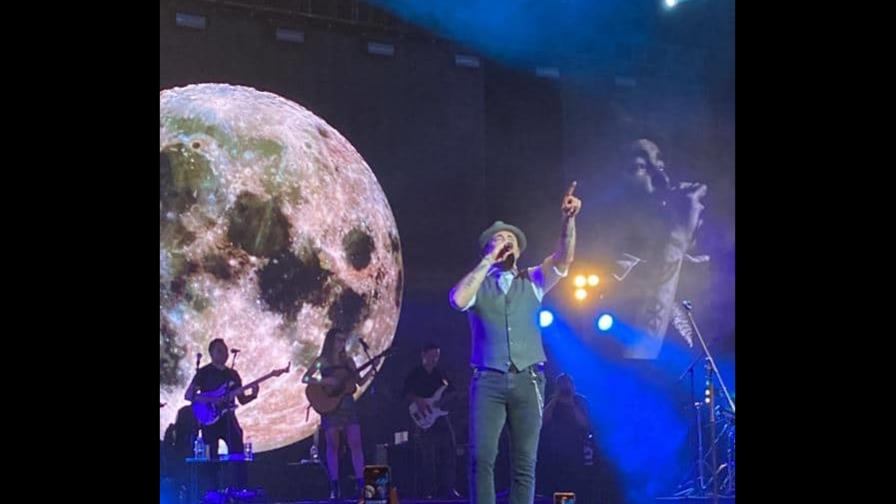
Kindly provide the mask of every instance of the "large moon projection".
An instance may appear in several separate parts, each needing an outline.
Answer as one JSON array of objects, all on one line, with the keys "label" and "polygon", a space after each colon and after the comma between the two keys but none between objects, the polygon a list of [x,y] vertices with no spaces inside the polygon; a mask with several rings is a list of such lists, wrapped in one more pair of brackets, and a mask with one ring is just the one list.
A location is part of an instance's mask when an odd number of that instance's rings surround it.
[{"label": "large moon projection", "polygon": [[[203,354],[202,364],[208,364],[207,342],[221,336],[231,348],[241,349],[235,364],[245,383],[292,362],[291,373],[263,382],[258,400],[237,409],[238,419],[258,452],[289,445],[314,433],[320,418],[312,409],[306,420],[308,404],[300,378],[321,348],[325,332],[335,325],[368,341],[374,354],[390,346],[399,318],[403,283],[401,250],[396,224],[385,194],[364,159],[341,134],[307,109],[278,96],[245,87],[216,84],[199,84],[160,92],[160,403],[160,438],[185,402],[182,395],[195,370],[197,352]],[[357,340],[353,338],[348,352],[359,364],[367,360]]]}]

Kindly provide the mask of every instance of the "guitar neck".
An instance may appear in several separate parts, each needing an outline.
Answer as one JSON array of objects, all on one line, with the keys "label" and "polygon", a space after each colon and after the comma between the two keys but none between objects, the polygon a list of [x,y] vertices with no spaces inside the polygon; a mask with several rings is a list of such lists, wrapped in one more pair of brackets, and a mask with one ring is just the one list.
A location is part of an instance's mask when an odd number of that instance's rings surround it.
[{"label": "guitar neck", "polygon": [[384,351],[369,360],[361,366],[357,368],[358,374],[362,371],[373,364],[377,359],[391,352],[391,347]]},{"label": "guitar neck", "polygon": [[276,374],[271,372],[249,383],[231,391],[231,394],[236,395],[240,394],[246,390],[271,378]]}]

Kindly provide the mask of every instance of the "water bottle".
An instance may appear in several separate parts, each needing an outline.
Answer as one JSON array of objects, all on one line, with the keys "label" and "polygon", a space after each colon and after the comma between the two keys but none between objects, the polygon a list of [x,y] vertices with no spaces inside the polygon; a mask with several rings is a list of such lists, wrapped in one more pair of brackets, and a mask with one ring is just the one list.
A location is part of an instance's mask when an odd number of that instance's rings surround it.
[{"label": "water bottle", "polygon": [[254,460],[254,455],[252,442],[251,437],[246,440],[244,444],[244,454],[246,460]]},{"label": "water bottle", "polygon": [[205,459],[205,446],[200,432],[195,438],[193,447],[194,453],[194,459]]}]

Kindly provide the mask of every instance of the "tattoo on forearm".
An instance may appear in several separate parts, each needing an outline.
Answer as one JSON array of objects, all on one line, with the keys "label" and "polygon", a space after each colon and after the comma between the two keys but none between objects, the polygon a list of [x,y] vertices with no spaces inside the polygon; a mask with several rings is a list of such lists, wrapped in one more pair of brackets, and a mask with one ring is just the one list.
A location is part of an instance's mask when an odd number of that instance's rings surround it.
[{"label": "tattoo on forearm", "polygon": [[570,219],[565,222],[561,232],[560,245],[559,253],[555,257],[556,260],[562,262],[571,262],[575,244],[575,224],[574,220]]},{"label": "tattoo on forearm", "polygon": [[477,277],[481,274],[484,275],[487,271],[488,266],[485,262],[481,262],[475,269],[462,280],[461,284],[461,288],[466,289],[472,288],[477,281]]}]

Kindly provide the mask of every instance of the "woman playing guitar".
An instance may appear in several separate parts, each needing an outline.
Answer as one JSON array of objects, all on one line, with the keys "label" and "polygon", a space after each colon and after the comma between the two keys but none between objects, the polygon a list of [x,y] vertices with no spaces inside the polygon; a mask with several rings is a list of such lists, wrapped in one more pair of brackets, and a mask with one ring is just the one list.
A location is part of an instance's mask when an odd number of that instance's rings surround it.
[{"label": "woman playing guitar", "polygon": [[[364,483],[363,475],[364,463],[360,427],[353,394],[357,386],[363,386],[372,379],[374,370],[378,362],[374,362],[371,371],[361,378],[356,364],[346,353],[346,345],[349,335],[340,329],[334,328],[327,332],[320,355],[312,362],[302,379],[303,383],[321,385],[330,396],[341,395],[341,400],[336,408],[328,412],[321,413],[322,423],[326,438],[327,465],[330,479],[330,499],[339,499],[338,472],[338,454],[340,446],[340,433],[345,430],[350,450],[359,493],[363,493]],[[319,372],[320,378],[314,376]]]}]

